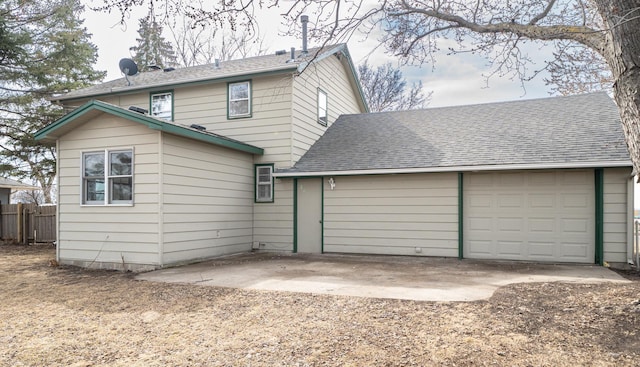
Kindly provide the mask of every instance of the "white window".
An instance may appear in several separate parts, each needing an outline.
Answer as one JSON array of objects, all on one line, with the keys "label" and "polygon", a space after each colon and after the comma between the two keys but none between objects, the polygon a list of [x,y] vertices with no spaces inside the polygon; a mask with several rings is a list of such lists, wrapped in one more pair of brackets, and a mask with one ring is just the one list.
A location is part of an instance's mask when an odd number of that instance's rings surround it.
[{"label": "white window", "polygon": [[256,202],[274,202],[273,193],[274,189],[273,184],[273,165],[269,164],[270,165],[256,165]]},{"label": "white window", "polygon": [[247,117],[251,117],[251,86],[250,81],[242,81],[244,82],[228,83],[228,118]]},{"label": "white window", "polygon": [[318,122],[321,124],[326,126],[328,121],[328,114],[327,112],[328,106],[327,93],[320,89],[318,89]]},{"label": "white window", "polygon": [[83,178],[82,203],[89,205],[124,204],[133,204],[133,154],[132,150],[113,150],[111,151],[104,151],[83,153]]},{"label": "white window", "polygon": [[173,121],[173,100],[171,92],[162,92],[164,93],[151,94],[151,114],[152,116],[164,119],[168,121]]}]

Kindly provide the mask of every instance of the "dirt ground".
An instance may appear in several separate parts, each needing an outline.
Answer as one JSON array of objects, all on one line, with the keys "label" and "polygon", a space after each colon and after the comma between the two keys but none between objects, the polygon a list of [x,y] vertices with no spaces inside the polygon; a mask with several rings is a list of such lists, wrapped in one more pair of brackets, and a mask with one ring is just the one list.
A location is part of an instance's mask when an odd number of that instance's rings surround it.
[{"label": "dirt ground", "polygon": [[422,302],[232,289],[135,281],[130,273],[92,271],[69,267],[51,267],[49,261],[55,257],[53,248],[0,245],[0,365],[7,366],[432,366],[640,366],[640,280],[635,273],[626,273],[633,283],[592,285],[555,283],[516,284],[499,289],[490,300],[467,303],[447,302]]}]

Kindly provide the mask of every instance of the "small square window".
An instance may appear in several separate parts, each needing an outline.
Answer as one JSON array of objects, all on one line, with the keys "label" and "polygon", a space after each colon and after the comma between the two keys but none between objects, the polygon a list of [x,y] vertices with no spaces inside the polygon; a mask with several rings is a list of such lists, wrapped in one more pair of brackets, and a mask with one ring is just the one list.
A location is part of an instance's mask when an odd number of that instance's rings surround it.
[{"label": "small square window", "polygon": [[256,179],[256,185],[255,202],[273,202],[274,200],[273,194],[274,190],[273,169],[272,163],[267,165],[257,165],[255,173]]},{"label": "small square window", "polygon": [[228,118],[251,117],[251,85],[250,81],[242,81],[244,82],[228,83]]},{"label": "small square window", "polygon": [[162,93],[151,94],[151,116],[163,119],[169,121],[173,121],[173,92],[164,92]]},{"label": "small square window", "polygon": [[326,126],[328,122],[328,100],[326,92],[318,88],[318,122],[321,124]]}]

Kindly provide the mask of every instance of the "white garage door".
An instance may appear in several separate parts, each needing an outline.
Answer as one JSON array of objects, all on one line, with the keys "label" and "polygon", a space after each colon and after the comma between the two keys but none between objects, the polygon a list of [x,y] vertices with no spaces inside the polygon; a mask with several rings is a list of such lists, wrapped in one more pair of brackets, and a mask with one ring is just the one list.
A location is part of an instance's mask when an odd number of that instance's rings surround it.
[{"label": "white garage door", "polygon": [[464,241],[463,254],[466,258],[522,260],[560,262],[593,263],[595,247],[595,212],[594,175],[592,170],[569,170],[565,171],[543,171],[480,173],[464,173]]}]

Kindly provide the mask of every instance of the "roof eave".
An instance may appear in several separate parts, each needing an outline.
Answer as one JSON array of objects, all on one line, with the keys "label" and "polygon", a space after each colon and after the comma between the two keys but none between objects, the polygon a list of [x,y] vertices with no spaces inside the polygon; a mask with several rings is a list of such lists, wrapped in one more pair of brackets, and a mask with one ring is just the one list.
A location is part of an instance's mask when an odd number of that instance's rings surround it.
[{"label": "roof eave", "polygon": [[192,86],[217,82],[223,82],[232,81],[244,78],[249,78],[266,76],[282,74],[297,71],[297,65],[290,64],[283,67],[270,69],[257,72],[232,74],[218,77],[201,79],[195,78],[173,82],[148,84],[137,86],[126,87],[114,89],[113,87],[109,92],[99,92],[76,95],[68,96],[62,95],[51,99],[52,102],[58,102],[78,100],[90,98],[94,98],[112,95],[123,94],[128,94],[147,90],[151,90],[159,88],[176,88],[186,86]]},{"label": "roof eave", "polygon": [[141,123],[151,129],[185,137],[215,145],[224,147],[252,154],[263,155],[264,149],[244,143],[226,139],[173,124],[167,123],[139,113],[123,109],[100,101],[92,100],[63,117],[57,121],[36,132],[35,139],[39,141],[52,142],[60,138],[54,132],[74,121],[83,115],[93,110],[97,110],[136,122]]},{"label": "roof eave", "polygon": [[488,165],[466,166],[434,167],[402,168],[372,169],[346,170],[335,170],[300,172],[290,171],[278,172],[274,172],[273,176],[277,178],[296,178],[303,177],[336,176],[371,175],[396,174],[419,173],[471,172],[490,171],[518,170],[568,169],[603,168],[628,167],[632,167],[631,161],[626,160],[624,161],[600,161],[578,162],[548,163],[524,164]]}]

